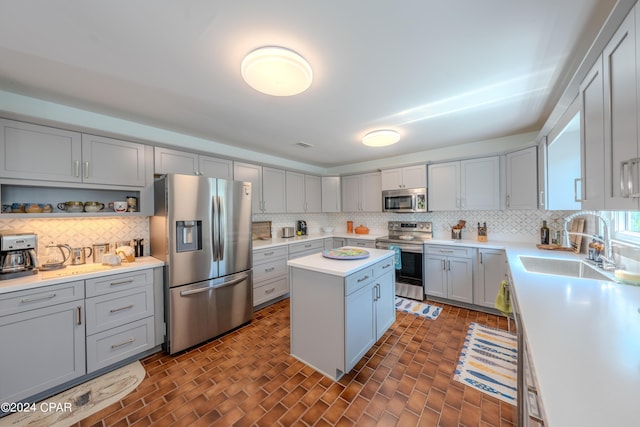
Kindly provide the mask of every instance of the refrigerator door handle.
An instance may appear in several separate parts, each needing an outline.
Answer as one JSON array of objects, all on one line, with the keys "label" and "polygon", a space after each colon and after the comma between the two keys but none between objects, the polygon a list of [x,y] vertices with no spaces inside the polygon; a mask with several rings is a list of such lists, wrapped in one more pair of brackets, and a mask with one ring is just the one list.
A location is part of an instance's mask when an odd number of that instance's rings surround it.
[{"label": "refrigerator door handle", "polygon": [[214,285],[209,285],[201,288],[185,291],[180,292],[180,296],[186,296],[200,293],[215,289],[221,288],[234,285],[248,279],[248,275],[243,275],[245,276],[230,281]]},{"label": "refrigerator door handle", "polygon": [[212,231],[213,261],[216,262],[219,260],[219,226],[218,222],[219,216],[219,210],[218,197],[213,195],[212,200],[212,228],[211,233]]},{"label": "refrigerator door handle", "polygon": [[221,197],[219,195],[217,198],[218,209],[217,207],[218,213],[218,230],[219,234],[218,236],[219,254],[218,256],[220,261],[224,260],[225,239],[226,227],[226,214],[224,210],[224,205],[221,201]]}]

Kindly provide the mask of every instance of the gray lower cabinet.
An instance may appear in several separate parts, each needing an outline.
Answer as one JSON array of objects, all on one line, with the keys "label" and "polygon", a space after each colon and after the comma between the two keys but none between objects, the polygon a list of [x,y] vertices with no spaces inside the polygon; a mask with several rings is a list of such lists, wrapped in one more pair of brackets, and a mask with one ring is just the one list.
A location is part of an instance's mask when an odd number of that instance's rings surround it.
[{"label": "gray lower cabinet", "polygon": [[425,245],[424,269],[425,279],[425,294],[429,296],[433,296],[471,304],[473,303],[473,256],[475,249],[468,247],[440,246],[436,245]]},{"label": "gray lower cabinet", "polygon": [[347,239],[334,237],[333,240],[333,248],[338,248],[343,247],[347,245]]},{"label": "gray lower cabinet", "polygon": [[501,282],[506,279],[507,273],[507,260],[504,250],[488,249],[478,249],[476,276],[475,275],[474,286],[473,301],[475,305],[491,308],[495,308],[495,299],[500,287]]},{"label": "gray lower cabinet", "polygon": [[289,291],[289,281],[287,265],[288,253],[288,249],[286,245],[265,249],[253,250],[253,307],[258,306],[288,293]]},{"label": "gray lower cabinet", "polygon": [[375,241],[373,240],[364,239],[348,238],[347,241],[347,246],[355,246],[360,247],[375,248]]},{"label": "gray lower cabinet", "polygon": [[0,295],[0,342],[2,346],[0,353],[0,402],[16,402],[82,376],[85,370],[84,281],[75,281],[68,283],[9,293]]},{"label": "gray lower cabinet", "polygon": [[309,255],[320,252],[324,249],[324,244],[323,240],[319,239],[317,240],[305,241],[297,243],[293,243],[289,245],[289,259],[293,259]]},{"label": "gray lower cabinet", "polygon": [[144,270],[134,272],[124,273],[86,280],[86,297],[87,369],[88,374],[92,372],[153,348],[155,343],[153,270]]}]

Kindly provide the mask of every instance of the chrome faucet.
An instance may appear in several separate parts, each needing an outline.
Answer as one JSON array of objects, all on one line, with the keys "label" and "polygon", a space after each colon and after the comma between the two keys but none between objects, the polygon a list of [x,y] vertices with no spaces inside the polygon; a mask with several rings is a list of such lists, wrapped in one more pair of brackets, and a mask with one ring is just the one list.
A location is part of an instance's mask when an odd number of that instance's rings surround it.
[{"label": "chrome faucet", "polygon": [[[590,237],[603,243],[605,255],[600,257],[603,261],[615,268],[616,265],[614,260],[610,233],[611,229],[609,219],[605,217],[598,212],[594,211],[578,211],[566,217],[563,222],[564,242],[563,246],[570,247],[569,235],[580,235]],[[599,218],[603,225],[604,231],[602,238],[596,235],[590,235],[585,233],[571,232],[567,228],[569,221],[573,220],[574,218],[587,215],[591,215]]]}]

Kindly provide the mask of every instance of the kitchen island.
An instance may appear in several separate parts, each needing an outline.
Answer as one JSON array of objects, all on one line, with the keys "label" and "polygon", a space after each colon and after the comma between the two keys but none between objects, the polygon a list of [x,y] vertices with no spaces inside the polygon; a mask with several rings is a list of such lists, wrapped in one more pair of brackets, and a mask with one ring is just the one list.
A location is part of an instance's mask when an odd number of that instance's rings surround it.
[{"label": "kitchen island", "polygon": [[368,257],[359,259],[329,259],[318,253],[288,261],[290,280],[291,338],[291,355],[334,380],[338,380],[354,366],[395,321],[395,283],[393,251],[367,248]]}]

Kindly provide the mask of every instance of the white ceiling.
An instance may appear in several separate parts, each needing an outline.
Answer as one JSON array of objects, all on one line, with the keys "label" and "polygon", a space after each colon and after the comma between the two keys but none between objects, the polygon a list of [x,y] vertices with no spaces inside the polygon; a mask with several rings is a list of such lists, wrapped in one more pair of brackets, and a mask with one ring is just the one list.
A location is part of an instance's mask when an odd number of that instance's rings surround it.
[{"label": "white ceiling", "polygon": [[[0,0],[0,89],[29,96],[322,167],[331,167],[540,130],[613,6],[616,0],[455,0],[387,0],[224,0],[113,0],[107,1],[65,0],[28,1]],[[282,45],[302,54],[312,65],[315,79],[307,92],[291,97],[271,97],[254,91],[242,81],[239,70],[242,57],[259,46]],[[381,148],[364,147],[359,141],[366,132],[379,127],[397,129],[403,138],[397,145]],[[313,145],[305,149],[295,146],[298,141]]]}]

